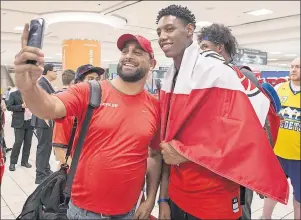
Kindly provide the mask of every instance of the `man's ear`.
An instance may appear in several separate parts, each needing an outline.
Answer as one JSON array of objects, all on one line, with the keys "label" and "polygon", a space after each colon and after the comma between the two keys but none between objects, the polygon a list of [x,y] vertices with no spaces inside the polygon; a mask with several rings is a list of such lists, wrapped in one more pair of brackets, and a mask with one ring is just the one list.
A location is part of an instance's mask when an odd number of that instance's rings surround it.
[{"label": "man's ear", "polygon": [[217,46],[217,50],[220,55],[225,49],[224,44],[218,44]]},{"label": "man's ear", "polygon": [[186,27],[187,32],[189,37],[192,37],[194,33],[194,27],[190,22]]},{"label": "man's ear", "polygon": [[151,59],[150,67],[150,71],[152,71],[155,67],[157,63],[155,59]]}]

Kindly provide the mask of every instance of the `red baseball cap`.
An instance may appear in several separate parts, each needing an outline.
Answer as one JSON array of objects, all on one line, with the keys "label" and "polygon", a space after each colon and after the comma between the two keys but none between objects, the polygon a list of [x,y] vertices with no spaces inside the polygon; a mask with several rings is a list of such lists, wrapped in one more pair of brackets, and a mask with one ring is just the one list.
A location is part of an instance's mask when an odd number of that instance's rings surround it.
[{"label": "red baseball cap", "polygon": [[122,50],[126,42],[132,40],[136,40],[143,50],[150,54],[151,58],[154,59],[154,53],[151,44],[151,42],[145,38],[139,35],[125,34],[121,36],[120,36],[117,42],[117,46],[120,51]]}]

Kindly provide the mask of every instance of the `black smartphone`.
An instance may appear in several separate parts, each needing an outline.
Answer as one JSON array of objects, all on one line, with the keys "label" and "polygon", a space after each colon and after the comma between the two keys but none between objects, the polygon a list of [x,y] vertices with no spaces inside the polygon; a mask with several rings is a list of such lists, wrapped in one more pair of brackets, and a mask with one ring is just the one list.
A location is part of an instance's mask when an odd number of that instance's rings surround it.
[{"label": "black smartphone", "polygon": [[[27,46],[34,47],[36,47],[42,49],[43,43],[44,34],[45,28],[45,20],[42,18],[37,18],[39,19],[35,19],[31,20]],[[33,64],[36,65],[37,61],[33,60],[29,60],[25,63],[29,64]]]}]

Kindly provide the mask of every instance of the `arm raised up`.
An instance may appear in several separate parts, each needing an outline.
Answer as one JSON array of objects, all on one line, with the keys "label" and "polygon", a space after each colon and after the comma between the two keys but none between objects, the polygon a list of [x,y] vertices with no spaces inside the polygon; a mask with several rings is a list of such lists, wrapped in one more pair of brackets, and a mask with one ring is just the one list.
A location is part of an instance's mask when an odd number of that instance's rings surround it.
[{"label": "arm raised up", "polygon": [[[45,92],[37,83],[37,81],[41,76],[43,71],[44,61],[44,54],[41,49],[33,47],[28,47],[27,45],[29,30],[29,24],[25,24],[22,36],[21,51],[16,55],[14,65],[15,63],[15,82],[21,93],[24,101],[33,114],[37,116],[42,119],[51,119],[60,118],[66,116],[66,109],[62,101],[58,98]],[[33,60],[37,61],[38,65],[28,64],[26,62],[27,60]]]}]

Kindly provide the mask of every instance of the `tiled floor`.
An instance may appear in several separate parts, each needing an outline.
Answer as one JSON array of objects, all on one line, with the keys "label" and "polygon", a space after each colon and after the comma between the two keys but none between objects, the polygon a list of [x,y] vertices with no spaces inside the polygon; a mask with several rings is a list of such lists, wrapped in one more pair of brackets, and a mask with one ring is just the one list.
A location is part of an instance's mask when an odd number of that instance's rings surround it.
[{"label": "tiled floor", "polygon": [[[8,159],[6,163],[6,169],[4,175],[3,182],[1,188],[1,219],[15,219],[19,214],[27,197],[32,193],[36,186],[34,182],[35,174],[35,157],[37,142],[37,140],[34,135],[31,151],[30,160],[29,162],[34,166],[29,169],[17,165],[15,173],[8,170],[9,163],[9,159],[10,151],[8,154]],[[287,206],[281,204],[277,204],[274,212],[273,219],[293,219],[293,214],[292,195]],[[11,116],[9,112],[6,112],[6,125],[5,129],[6,141],[8,147],[12,147],[14,141],[14,137],[13,130],[10,126]],[[255,195],[253,200],[252,207],[253,212],[252,217],[254,219],[259,219],[262,209],[263,205],[263,201],[259,197]],[[50,163],[52,170],[56,170],[57,164],[52,154]],[[158,207],[156,206],[153,211],[153,216],[158,216]]]}]

